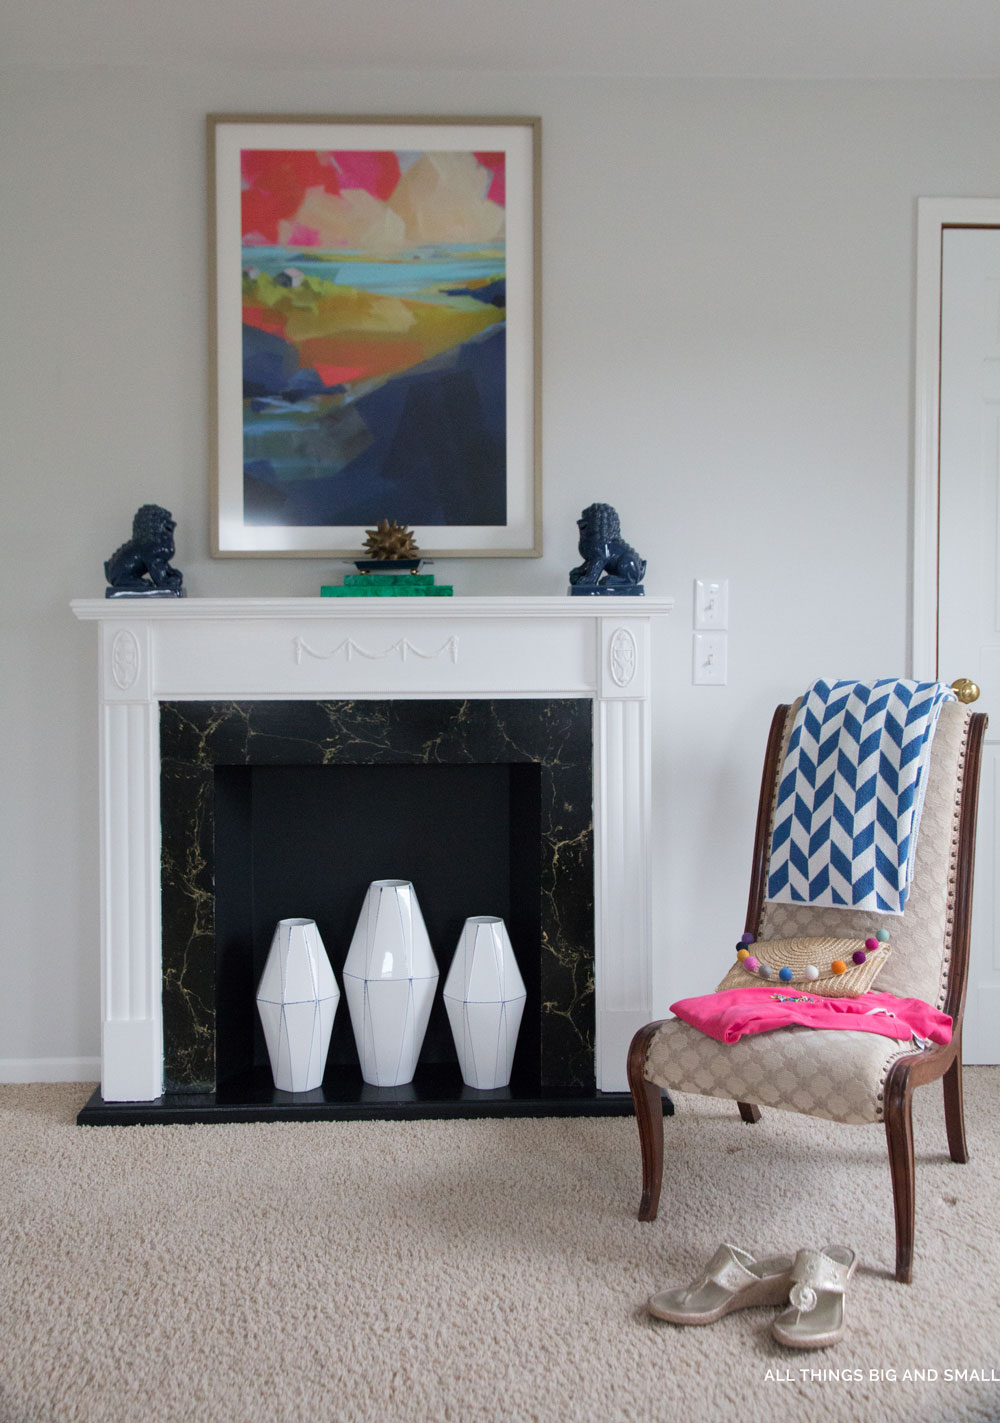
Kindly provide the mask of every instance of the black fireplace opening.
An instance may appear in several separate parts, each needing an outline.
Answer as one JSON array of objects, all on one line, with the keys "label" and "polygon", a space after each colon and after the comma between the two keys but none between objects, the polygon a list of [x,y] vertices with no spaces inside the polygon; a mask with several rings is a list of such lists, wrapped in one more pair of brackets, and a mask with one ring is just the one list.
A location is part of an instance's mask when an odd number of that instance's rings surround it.
[{"label": "black fireplace opening", "polygon": [[[343,966],[368,885],[377,878],[411,880],[438,963],[440,979],[419,1061],[423,1077],[458,1078],[457,1057],[441,991],[466,917],[494,915],[505,920],[533,1012],[525,1012],[518,1038],[513,1091],[537,1090],[541,1083],[540,952],[541,926],[540,769],[537,763],[448,765],[226,766],[215,771],[216,1088],[225,1095],[269,1076],[269,1062],[254,997],[277,921],[297,916],[315,920],[340,986],[343,982]],[[345,997],[340,998],[325,1073],[331,1088],[357,1086],[358,1056]]]}]

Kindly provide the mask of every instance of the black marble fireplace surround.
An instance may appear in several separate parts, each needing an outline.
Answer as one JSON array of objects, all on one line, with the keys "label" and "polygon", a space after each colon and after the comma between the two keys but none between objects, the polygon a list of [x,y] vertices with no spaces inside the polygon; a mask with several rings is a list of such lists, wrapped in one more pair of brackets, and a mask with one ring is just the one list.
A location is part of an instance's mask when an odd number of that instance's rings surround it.
[{"label": "black marble fireplace surround", "polygon": [[[628,1094],[596,1092],[594,1081],[593,731],[590,699],[163,702],[160,706],[164,1096],[148,1103],[104,1103],[96,1093],[79,1120],[113,1122],[622,1113],[631,1110]],[[338,979],[366,888],[376,878],[412,879],[441,971],[437,997],[413,1084],[379,1089],[362,1082],[345,998],[339,1004],[323,1086],[307,1094],[282,1093],[274,1088],[253,998],[275,924],[282,916],[315,918]],[[463,1086],[440,993],[466,916],[498,913],[507,923],[528,993],[510,1087],[487,1092]]]}]

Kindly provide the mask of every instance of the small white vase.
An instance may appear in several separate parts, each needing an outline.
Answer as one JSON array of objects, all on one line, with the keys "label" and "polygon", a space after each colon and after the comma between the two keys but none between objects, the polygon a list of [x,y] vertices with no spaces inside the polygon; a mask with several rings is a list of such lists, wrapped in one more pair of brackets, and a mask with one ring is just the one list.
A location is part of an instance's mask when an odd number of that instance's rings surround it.
[{"label": "small white vase", "polygon": [[515,1047],[527,994],[503,919],[489,916],[479,916],[466,919],[444,987],[444,998],[464,1083],[477,1089],[493,1089],[509,1085]]},{"label": "small white vase", "polygon": [[369,886],[344,966],[344,988],[364,1081],[375,1086],[394,1086],[411,1082],[426,1031],[439,973],[412,883],[401,880],[378,880]]},{"label": "small white vase", "polygon": [[307,1092],[321,1085],[340,993],[315,921],[307,919],[283,919],[276,926],[256,996],[275,1085],[280,1091]]}]

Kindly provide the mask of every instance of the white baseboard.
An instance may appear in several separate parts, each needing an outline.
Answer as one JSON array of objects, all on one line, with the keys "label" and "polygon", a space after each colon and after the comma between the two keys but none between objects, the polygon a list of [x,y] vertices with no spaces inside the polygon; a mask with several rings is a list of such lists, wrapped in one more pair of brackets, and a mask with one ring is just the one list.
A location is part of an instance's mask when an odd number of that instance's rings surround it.
[{"label": "white baseboard", "polygon": [[58,1058],[0,1059],[0,1083],[21,1084],[34,1083],[83,1082],[99,1082],[101,1069],[100,1057],[86,1058]]}]

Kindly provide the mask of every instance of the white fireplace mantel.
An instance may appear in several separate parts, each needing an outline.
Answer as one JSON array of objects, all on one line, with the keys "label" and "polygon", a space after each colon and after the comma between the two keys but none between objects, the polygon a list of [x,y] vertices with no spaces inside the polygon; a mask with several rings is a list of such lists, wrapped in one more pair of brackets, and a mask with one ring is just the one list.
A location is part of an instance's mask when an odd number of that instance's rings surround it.
[{"label": "white fireplace mantel", "polygon": [[557,597],[380,598],[88,599],[71,603],[76,617],[99,622],[102,1071],[102,1095],[106,1101],[143,1101],[160,1097],[163,1086],[160,893],[159,702],[168,700],[585,697],[594,702],[594,782],[596,1079],[602,1091],[625,1090],[625,1058],[631,1034],[651,1017],[650,708],[650,623],[673,609],[670,598]]}]

